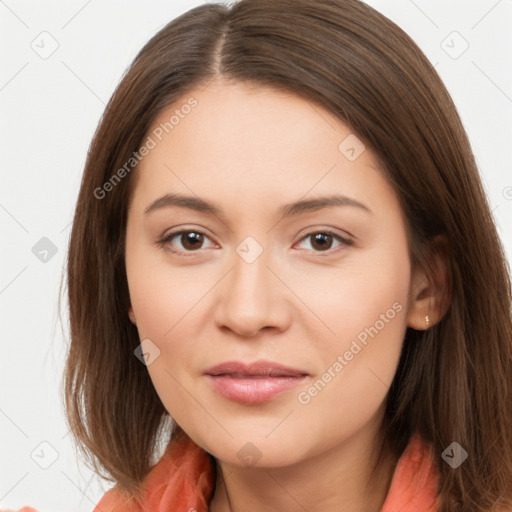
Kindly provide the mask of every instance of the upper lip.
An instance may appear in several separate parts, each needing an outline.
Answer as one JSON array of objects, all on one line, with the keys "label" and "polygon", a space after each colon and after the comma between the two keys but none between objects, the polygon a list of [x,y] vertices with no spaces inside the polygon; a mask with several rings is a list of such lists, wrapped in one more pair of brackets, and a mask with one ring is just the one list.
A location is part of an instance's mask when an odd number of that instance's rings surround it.
[{"label": "upper lip", "polygon": [[295,377],[308,375],[307,372],[282,365],[278,363],[262,360],[249,363],[238,361],[227,361],[214,366],[206,370],[205,374],[213,376],[227,375],[256,376],[283,377]]}]

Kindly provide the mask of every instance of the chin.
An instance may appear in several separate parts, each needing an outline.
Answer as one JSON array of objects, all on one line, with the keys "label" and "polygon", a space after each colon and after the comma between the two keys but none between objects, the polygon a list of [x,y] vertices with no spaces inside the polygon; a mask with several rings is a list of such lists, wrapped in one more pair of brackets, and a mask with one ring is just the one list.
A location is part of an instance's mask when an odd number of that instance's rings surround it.
[{"label": "chin", "polygon": [[[284,435],[279,436],[273,433],[268,436],[268,428],[263,433],[246,428],[244,435],[234,435],[230,437],[226,434],[221,437],[217,436],[206,435],[197,437],[190,435],[196,443],[220,461],[233,466],[242,468],[257,467],[263,467],[272,468],[288,466],[294,464],[307,457],[308,451],[303,442],[309,437],[306,433],[298,434],[288,432]],[[300,451],[296,449],[300,446]]]}]

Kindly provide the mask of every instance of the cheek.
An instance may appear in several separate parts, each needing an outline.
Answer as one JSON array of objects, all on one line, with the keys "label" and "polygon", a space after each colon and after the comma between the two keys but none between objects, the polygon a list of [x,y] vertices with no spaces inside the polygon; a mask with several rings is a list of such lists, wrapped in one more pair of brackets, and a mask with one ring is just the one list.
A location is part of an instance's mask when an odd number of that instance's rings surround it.
[{"label": "cheek", "polygon": [[302,318],[305,323],[306,328],[317,331],[313,339],[317,340],[314,346],[318,350],[318,341],[324,339],[329,341],[328,345],[342,352],[349,349],[350,340],[359,337],[364,342],[366,330],[375,326],[379,332],[394,333],[391,338],[397,337],[401,332],[407,307],[410,282],[410,267],[406,239],[400,238],[384,244],[375,244],[374,249],[354,249],[335,267],[319,266],[312,271],[312,267],[282,269],[284,281],[292,283],[294,291],[304,304]]},{"label": "cheek", "polygon": [[[396,372],[407,324],[407,303],[410,279],[410,271],[407,246],[404,238],[393,245],[382,246],[378,250],[366,252],[354,265],[348,266],[325,282],[325,294],[309,295],[310,299],[335,335],[315,336],[315,350],[321,354],[321,367],[310,386],[302,389],[297,401],[306,409],[305,413],[310,419],[319,414],[326,421],[331,417],[353,423],[354,427],[369,419],[383,402]],[[346,417],[349,410],[350,418]]]},{"label": "cheek", "polygon": [[191,282],[175,272],[171,277],[169,270],[153,265],[149,271],[145,271],[143,261],[135,257],[127,259],[127,271],[131,303],[135,316],[140,340],[151,339],[153,353],[159,355],[146,367],[156,392],[166,409],[174,419],[187,424],[194,420],[194,416],[201,417],[201,410],[194,410],[189,394],[184,390],[193,388],[190,383],[189,366],[183,364],[184,361],[190,361],[194,345],[185,341],[195,339],[187,334],[187,326],[200,309],[194,307],[206,292],[201,285],[185,286]]},{"label": "cheek", "polygon": [[141,341],[148,339],[156,346],[159,355],[147,368],[157,392],[169,411],[175,408],[170,402],[174,404],[186,403],[190,398],[183,394],[181,384],[185,384],[194,372],[193,364],[195,352],[197,352],[197,329],[204,315],[205,297],[216,281],[215,277],[196,269],[188,270],[172,268],[159,253],[134,247],[125,260],[131,304],[136,318],[136,325]]},{"label": "cheek", "polygon": [[194,315],[196,307],[214,283],[213,276],[208,277],[207,272],[203,271],[203,275],[196,269],[188,270],[172,268],[165,260],[165,255],[153,250],[135,248],[126,259],[126,267],[130,299],[137,323],[137,328],[141,337],[154,339],[157,344],[172,338],[173,331],[184,329],[190,317]]},{"label": "cheek", "polygon": [[300,389],[296,398],[298,413],[296,418],[307,431],[317,429],[319,424],[324,425],[324,442],[327,446],[337,438],[350,436],[362,429],[383,409],[386,397],[397,368],[406,327],[405,316],[405,308],[397,301],[389,308],[377,308],[376,312],[383,313],[384,320],[370,312],[365,312],[365,316],[373,320],[361,324],[352,319],[343,326],[339,326],[339,334],[334,345],[324,346],[322,357],[322,366],[306,388]]}]

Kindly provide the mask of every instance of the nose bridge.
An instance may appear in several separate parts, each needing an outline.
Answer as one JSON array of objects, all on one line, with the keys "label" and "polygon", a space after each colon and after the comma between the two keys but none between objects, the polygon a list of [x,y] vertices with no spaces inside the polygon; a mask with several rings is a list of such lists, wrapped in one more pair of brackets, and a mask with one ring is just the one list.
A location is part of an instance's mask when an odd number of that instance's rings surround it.
[{"label": "nose bridge", "polygon": [[250,242],[242,242],[237,248],[233,260],[232,284],[238,293],[245,295],[251,295],[258,296],[262,290],[258,290],[264,283],[267,280],[269,272],[266,266],[270,263],[268,260],[269,251],[256,247]]},{"label": "nose bridge", "polygon": [[254,239],[247,237],[236,249],[232,259],[232,270],[227,277],[219,299],[215,317],[217,322],[243,335],[253,334],[263,327],[276,326],[284,319],[279,318],[279,311],[282,311],[283,299],[279,297],[283,292],[275,281],[275,276],[266,266],[272,266],[270,261],[271,251],[265,248]]}]

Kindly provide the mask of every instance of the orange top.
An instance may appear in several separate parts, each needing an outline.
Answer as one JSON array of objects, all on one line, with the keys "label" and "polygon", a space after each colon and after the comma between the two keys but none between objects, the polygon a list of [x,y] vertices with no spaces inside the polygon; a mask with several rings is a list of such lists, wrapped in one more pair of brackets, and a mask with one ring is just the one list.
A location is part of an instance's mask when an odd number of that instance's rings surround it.
[{"label": "orange top", "polygon": [[[181,431],[168,445],[164,454],[160,460],[150,471],[144,482],[144,494],[141,502],[126,497],[115,488],[108,490],[98,503],[93,512],[169,512],[173,511],[194,512],[207,512],[214,486],[214,472],[210,456]],[[435,468],[433,454],[430,446],[415,434],[400,458],[394,472],[390,489],[380,512],[438,512],[439,504],[436,493],[439,476]]]}]

